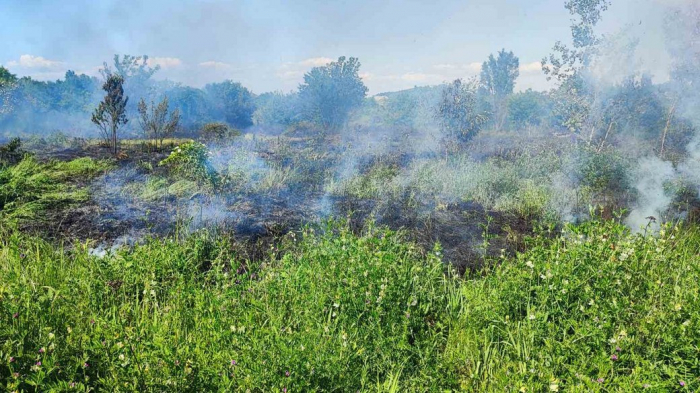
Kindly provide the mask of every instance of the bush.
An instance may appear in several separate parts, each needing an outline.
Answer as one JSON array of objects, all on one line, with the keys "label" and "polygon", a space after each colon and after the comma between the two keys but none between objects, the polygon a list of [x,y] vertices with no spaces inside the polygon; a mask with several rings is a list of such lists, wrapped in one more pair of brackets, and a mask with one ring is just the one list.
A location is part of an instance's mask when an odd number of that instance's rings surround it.
[{"label": "bush", "polygon": [[205,143],[220,143],[230,141],[241,135],[241,132],[228,126],[227,124],[218,122],[204,124],[199,133],[199,139]]},{"label": "bush", "polygon": [[211,185],[216,185],[219,180],[218,174],[214,169],[209,161],[209,152],[204,144],[194,141],[185,143],[176,147],[169,156],[160,162],[159,165],[169,167],[175,173],[186,178],[194,181],[207,183]]},{"label": "bush", "polygon": [[21,142],[20,138],[14,138],[6,144],[0,146],[0,166],[7,165],[13,165],[19,162],[26,153],[21,147]]}]

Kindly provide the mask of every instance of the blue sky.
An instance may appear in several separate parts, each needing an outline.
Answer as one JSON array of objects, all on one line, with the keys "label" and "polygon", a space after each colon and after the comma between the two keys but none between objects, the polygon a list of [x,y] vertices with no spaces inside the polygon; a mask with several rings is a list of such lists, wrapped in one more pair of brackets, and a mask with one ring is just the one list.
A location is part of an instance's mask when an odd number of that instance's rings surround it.
[{"label": "blue sky", "polygon": [[[490,54],[502,48],[514,51],[521,61],[521,74],[517,89],[545,89],[549,87],[538,66],[540,59],[549,52],[556,40],[568,40],[570,19],[563,0],[435,0],[412,1],[380,0],[334,1],[297,0],[215,1],[190,0],[114,1],[76,0],[49,1],[35,0],[0,0],[0,62],[18,75],[29,75],[38,79],[58,79],[68,68],[95,76],[102,62],[111,60],[113,54],[147,54],[163,68],[157,76],[194,86],[227,79],[239,81],[257,93],[274,90],[289,91],[297,88],[306,70],[343,55],[359,57],[362,64],[361,73],[372,94],[437,83],[478,74],[480,64]],[[612,0],[613,5],[605,15],[602,32],[614,32],[626,26],[642,24],[636,31],[648,40],[647,61],[656,74],[663,74],[658,27],[663,3],[694,0]]]}]

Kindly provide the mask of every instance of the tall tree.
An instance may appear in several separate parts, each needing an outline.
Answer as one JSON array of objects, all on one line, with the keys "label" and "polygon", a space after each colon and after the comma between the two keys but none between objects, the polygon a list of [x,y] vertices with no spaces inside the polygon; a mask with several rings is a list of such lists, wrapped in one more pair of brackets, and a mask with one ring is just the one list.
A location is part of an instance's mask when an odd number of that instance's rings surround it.
[{"label": "tall tree", "polygon": [[117,74],[109,75],[103,85],[103,89],[106,93],[105,97],[99,104],[93,113],[91,121],[99,127],[104,137],[111,145],[116,156],[118,149],[118,131],[120,127],[128,122],[126,114],[126,107],[129,100],[124,94],[124,87],[123,89],[124,80],[122,76]]},{"label": "tall tree", "polygon": [[451,137],[463,142],[467,142],[477,135],[481,129],[488,120],[488,113],[486,113],[479,108],[478,97],[478,83],[474,80],[465,82],[459,78],[443,88],[442,95],[437,110],[436,117],[439,122],[442,129]]},{"label": "tall tree", "polygon": [[356,58],[339,57],[336,61],[320,67],[315,67],[304,75],[304,82],[299,87],[299,96],[301,103],[304,107],[305,116],[310,120],[317,122],[326,127],[336,128],[344,124],[350,112],[361,105],[368,90],[359,76],[360,61]]},{"label": "tall tree", "polygon": [[603,12],[610,6],[610,0],[566,0],[565,7],[573,17],[571,21],[571,31],[573,44],[571,48],[561,42],[557,41],[553,49],[553,53],[542,59],[542,68],[548,80],[555,79],[559,84],[558,89],[553,96],[555,100],[554,105],[555,118],[559,119],[560,126],[567,129],[577,140],[581,140],[593,145],[596,135],[605,134],[609,126],[602,121],[597,108],[601,104],[600,99],[602,95],[599,87],[589,82],[585,75],[594,63],[600,52],[600,46],[602,39],[595,34],[595,27],[601,21]]},{"label": "tall tree", "polygon": [[138,104],[139,122],[146,137],[152,139],[158,147],[162,148],[164,139],[172,135],[177,129],[180,119],[180,114],[178,108],[169,114],[169,107],[167,95],[157,106],[152,102],[150,108],[150,112],[148,106],[142,98]]},{"label": "tall tree", "polygon": [[486,92],[489,97],[494,110],[496,126],[500,129],[503,125],[507,116],[507,103],[506,98],[513,93],[516,81],[519,75],[519,59],[512,52],[507,52],[503,49],[499,52],[497,57],[490,55],[487,61],[483,62],[480,77],[480,82],[482,89]]},{"label": "tall tree", "polygon": [[142,98],[148,100],[155,98],[157,90],[154,82],[151,77],[160,69],[160,65],[150,66],[148,55],[138,56],[126,55],[120,56],[115,54],[113,60],[113,68],[106,62],[103,63],[103,67],[100,72],[105,80],[113,74],[119,75],[124,79],[123,88],[132,99],[127,109],[132,112],[136,112],[138,103]]},{"label": "tall tree", "polygon": [[211,103],[215,118],[223,120],[233,127],[242,128],[248,127],[252,125],[252,115],[255,110],[254,95],[246,88],[239,83],[229,80],[219,83],[209,84],[205,86],[205,90]]},{"label": "tall tree", "polygon": [[498,52],[498,57],[494,57],[493,54],[489,56],[488,60],[483,63],[481,71],[480,80],[481,85],[489,94],[501,99],[513,93],[516,81],[519,75],[519,59],[512,52],[506,52],[504,48]]},{"label": "tall tree", "polygon": [[565,2],[565,7],[573,17],[571,21],[571,31],[573,43],[573,48],[568,47],[560,41],[557,41],[553,49],[554,53],[542,59],[542,68],[548,80],[554,78],[560,81],[575,77],[593,61],[597,52],[597,47],[601,40],[595,33],[594,28],[602,18],[602,13],[607,10],[610,4],[610,0],[569,0]]}]

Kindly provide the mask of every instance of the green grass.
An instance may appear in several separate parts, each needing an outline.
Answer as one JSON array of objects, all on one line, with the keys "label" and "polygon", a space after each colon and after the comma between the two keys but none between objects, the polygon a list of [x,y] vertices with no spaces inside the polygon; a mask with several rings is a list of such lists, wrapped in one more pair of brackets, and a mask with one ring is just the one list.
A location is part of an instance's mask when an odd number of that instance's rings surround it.
[{"label": "green grass", "polygon": [[657,391],[694,391],[700,387],[700,228],[693,226],[666,227],[658,236],[632,235],[616,222],[593,222],[577,227],[568,227],[554,239],[544,236],[534,238],[529,251],[512,259],[503,259],[473,277],[459,278],[446,273],[435,249],[426,254],[398,233],[370,227],[363,236],[355,236],[343,225],[333,225],[290,236],[262,262],[246,264],[223,237],[200,231],[185,240],[157,239],[102,259],[89,255],[86,245],[69,251],[12,231],[5,231],[0,239],[0,382],[7,390],[108,391],[300,391],[602,391]]},{"label": "green grass", "polygon": [[41,219],[44,212],[48,209],[62,208],[87,200],[89,195],[87,188],[74,185],[75,182],[88,180],[111,168],[111,162],[94,160],[90,158],[81,158],[65,162],[58,162],[40,163],[31,156],[27,156],[15,166],[0,167],[0,220],[7,222],[16,222],[24,220],[34,220]]}]

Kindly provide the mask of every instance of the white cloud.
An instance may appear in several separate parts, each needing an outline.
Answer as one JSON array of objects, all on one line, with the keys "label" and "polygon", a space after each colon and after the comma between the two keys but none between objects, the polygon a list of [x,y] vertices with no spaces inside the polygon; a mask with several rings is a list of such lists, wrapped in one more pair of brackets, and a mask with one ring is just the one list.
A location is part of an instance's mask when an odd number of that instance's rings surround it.
[{"label": "white cloud", "polygon": [[335,60],[325,57],[315,57],[317,58],[312,58],[306,59],[300,62],[299,61],[299,65],[309,67],[315,67],[324,66],[329,63]]},{"label": "white cloud", "polygon": [[182,61],[178,58],[168,57],[149,57],[147,64],[152,67],[157,65],[164,69],[172,68],[177,67],[182,65]]},{"label": "white cloud", "polygon": [[11,61],[7,63],[8,67],[12,67],[27,68],[36,69],[55,70],[64,67],[64,63],[62,62],[47,59],[41,56],[36,56],[25,54],[26,55],[21,55],[18,61]]},{"label": "white cloud", "polygon": [[228,70],[233,68],[234,67],[230,64],[222,62],[214,61],[205,61],[207,62],[202,62],[198,64],[201,67],[209,68],[219,70]]},{"label": "white cloud", "polygon": [[541,62],[533,62],[531,63],[521,64],[519,68],[519,69],[521,73],[535,73],[540,72],[542,71],[542,67]]}]

